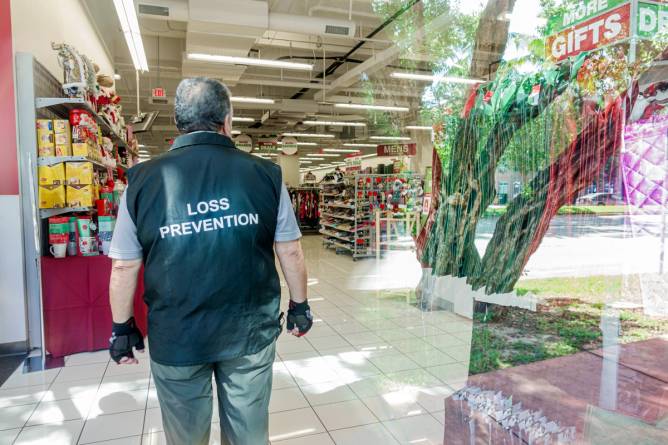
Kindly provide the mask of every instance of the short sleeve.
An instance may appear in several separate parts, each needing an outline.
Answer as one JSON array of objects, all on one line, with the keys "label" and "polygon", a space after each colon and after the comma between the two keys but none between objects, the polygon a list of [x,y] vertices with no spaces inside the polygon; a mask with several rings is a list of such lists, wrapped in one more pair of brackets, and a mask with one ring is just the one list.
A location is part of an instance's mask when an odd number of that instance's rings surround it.
[{"label": "short sleeve", "polygon": [[120,260],[130,260],[141,259],[143,256],[143,250],[137,236],[137,230],[135,224],[128,211],[126,198],[127,192],[127,188],[126,191],[120,199],[118,214],[108,256],[113,259]]},{"label": "short sleeve", "polygon": [[275,242],[283,242],[294,241],[300,239],[302,235],[301,234],[286,186],[283,184],[282,186],[278,212],[277,225],[275,235]]}]

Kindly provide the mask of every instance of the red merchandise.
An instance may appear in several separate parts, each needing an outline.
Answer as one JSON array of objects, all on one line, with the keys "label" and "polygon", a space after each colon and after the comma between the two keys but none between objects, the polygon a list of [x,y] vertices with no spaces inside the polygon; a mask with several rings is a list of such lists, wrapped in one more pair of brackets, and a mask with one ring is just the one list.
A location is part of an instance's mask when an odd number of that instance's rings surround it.
[{"label": "red merchandise", "polygon": [[[70,257],[58,259],[47,257],[41,257],[41,268],[43,283],[43,304],[46,350],[55,358],[81,352],[94,351],[108,348],[112,321],[109,300],[109,282],[111,270],[111,260],[105,256],[95,257]],[[140,329],[146,336],[147,320],[147,309],[142,298],[144,289],[142,269],[140,273],[135,298],[135,318]]]}]

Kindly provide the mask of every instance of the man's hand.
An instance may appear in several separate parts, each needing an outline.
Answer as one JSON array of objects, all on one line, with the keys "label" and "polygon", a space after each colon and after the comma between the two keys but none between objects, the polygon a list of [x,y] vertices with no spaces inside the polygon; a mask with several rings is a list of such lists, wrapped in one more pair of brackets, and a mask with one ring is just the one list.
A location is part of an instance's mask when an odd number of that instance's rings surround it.
[{"label": "man's hand", "polygon": [[112,335],[110,339],[110,347],[109,349],[111,357],[117,364],[137,364],[138,360],[134,357],[133,348],[140,352],[144,351],[144,345],[143,336],[140,330],[136,327],[134,316],[123,323],[113,323],[112,331]]},{"label": "man's hand", "polygon": [[291,300],[289,306],[286,329],[295,336],[300,337],[304,335],[309,331],[313,324],[313,318],[307,301],[296,303]]}]

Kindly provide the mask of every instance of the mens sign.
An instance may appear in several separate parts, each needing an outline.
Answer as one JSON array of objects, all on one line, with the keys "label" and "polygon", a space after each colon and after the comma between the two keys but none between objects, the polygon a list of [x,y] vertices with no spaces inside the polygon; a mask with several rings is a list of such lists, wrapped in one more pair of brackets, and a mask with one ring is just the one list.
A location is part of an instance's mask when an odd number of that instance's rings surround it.
[{"label": "mens sign", "polygon": [[416,143],[409,144],[395,144],[377,145],[377,156],[415,156],[417,152]]},{"label": "mens sign", "polygon": [[630,37],[630,19],[631,7],[629,3],[608,11],[600,15],[565,29],[547,38],[546,43],[547,56],[554,61],[560,61],[568,57],[574,56],[585,51],[590,51],[626,39]]}]

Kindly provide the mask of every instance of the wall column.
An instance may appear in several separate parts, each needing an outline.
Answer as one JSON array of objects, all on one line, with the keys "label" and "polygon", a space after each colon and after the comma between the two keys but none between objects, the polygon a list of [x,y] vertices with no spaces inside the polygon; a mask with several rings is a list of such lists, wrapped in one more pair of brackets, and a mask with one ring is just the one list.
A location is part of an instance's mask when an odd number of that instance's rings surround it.
[{"label": "wall column", "polygon": [[294,155],[290,156],[278,153],[278,163],[281,168],[283,176],[283,180],[287,185],[291,187],[295,187],[299,186],[300,182],[299,161],[299,155]]},{"label": "wall column", "polygon": [[0,216],[0,249],[4,254],[0,256],[0,355],[25,351],[27,347],[25,286],[23,246],[22,242],[21,207],[19,192],[19,173],[17,143],[15,92],[14,81],[14,61],[10,1],[0,0],[0,133],[2,140],[0,147]]}]

